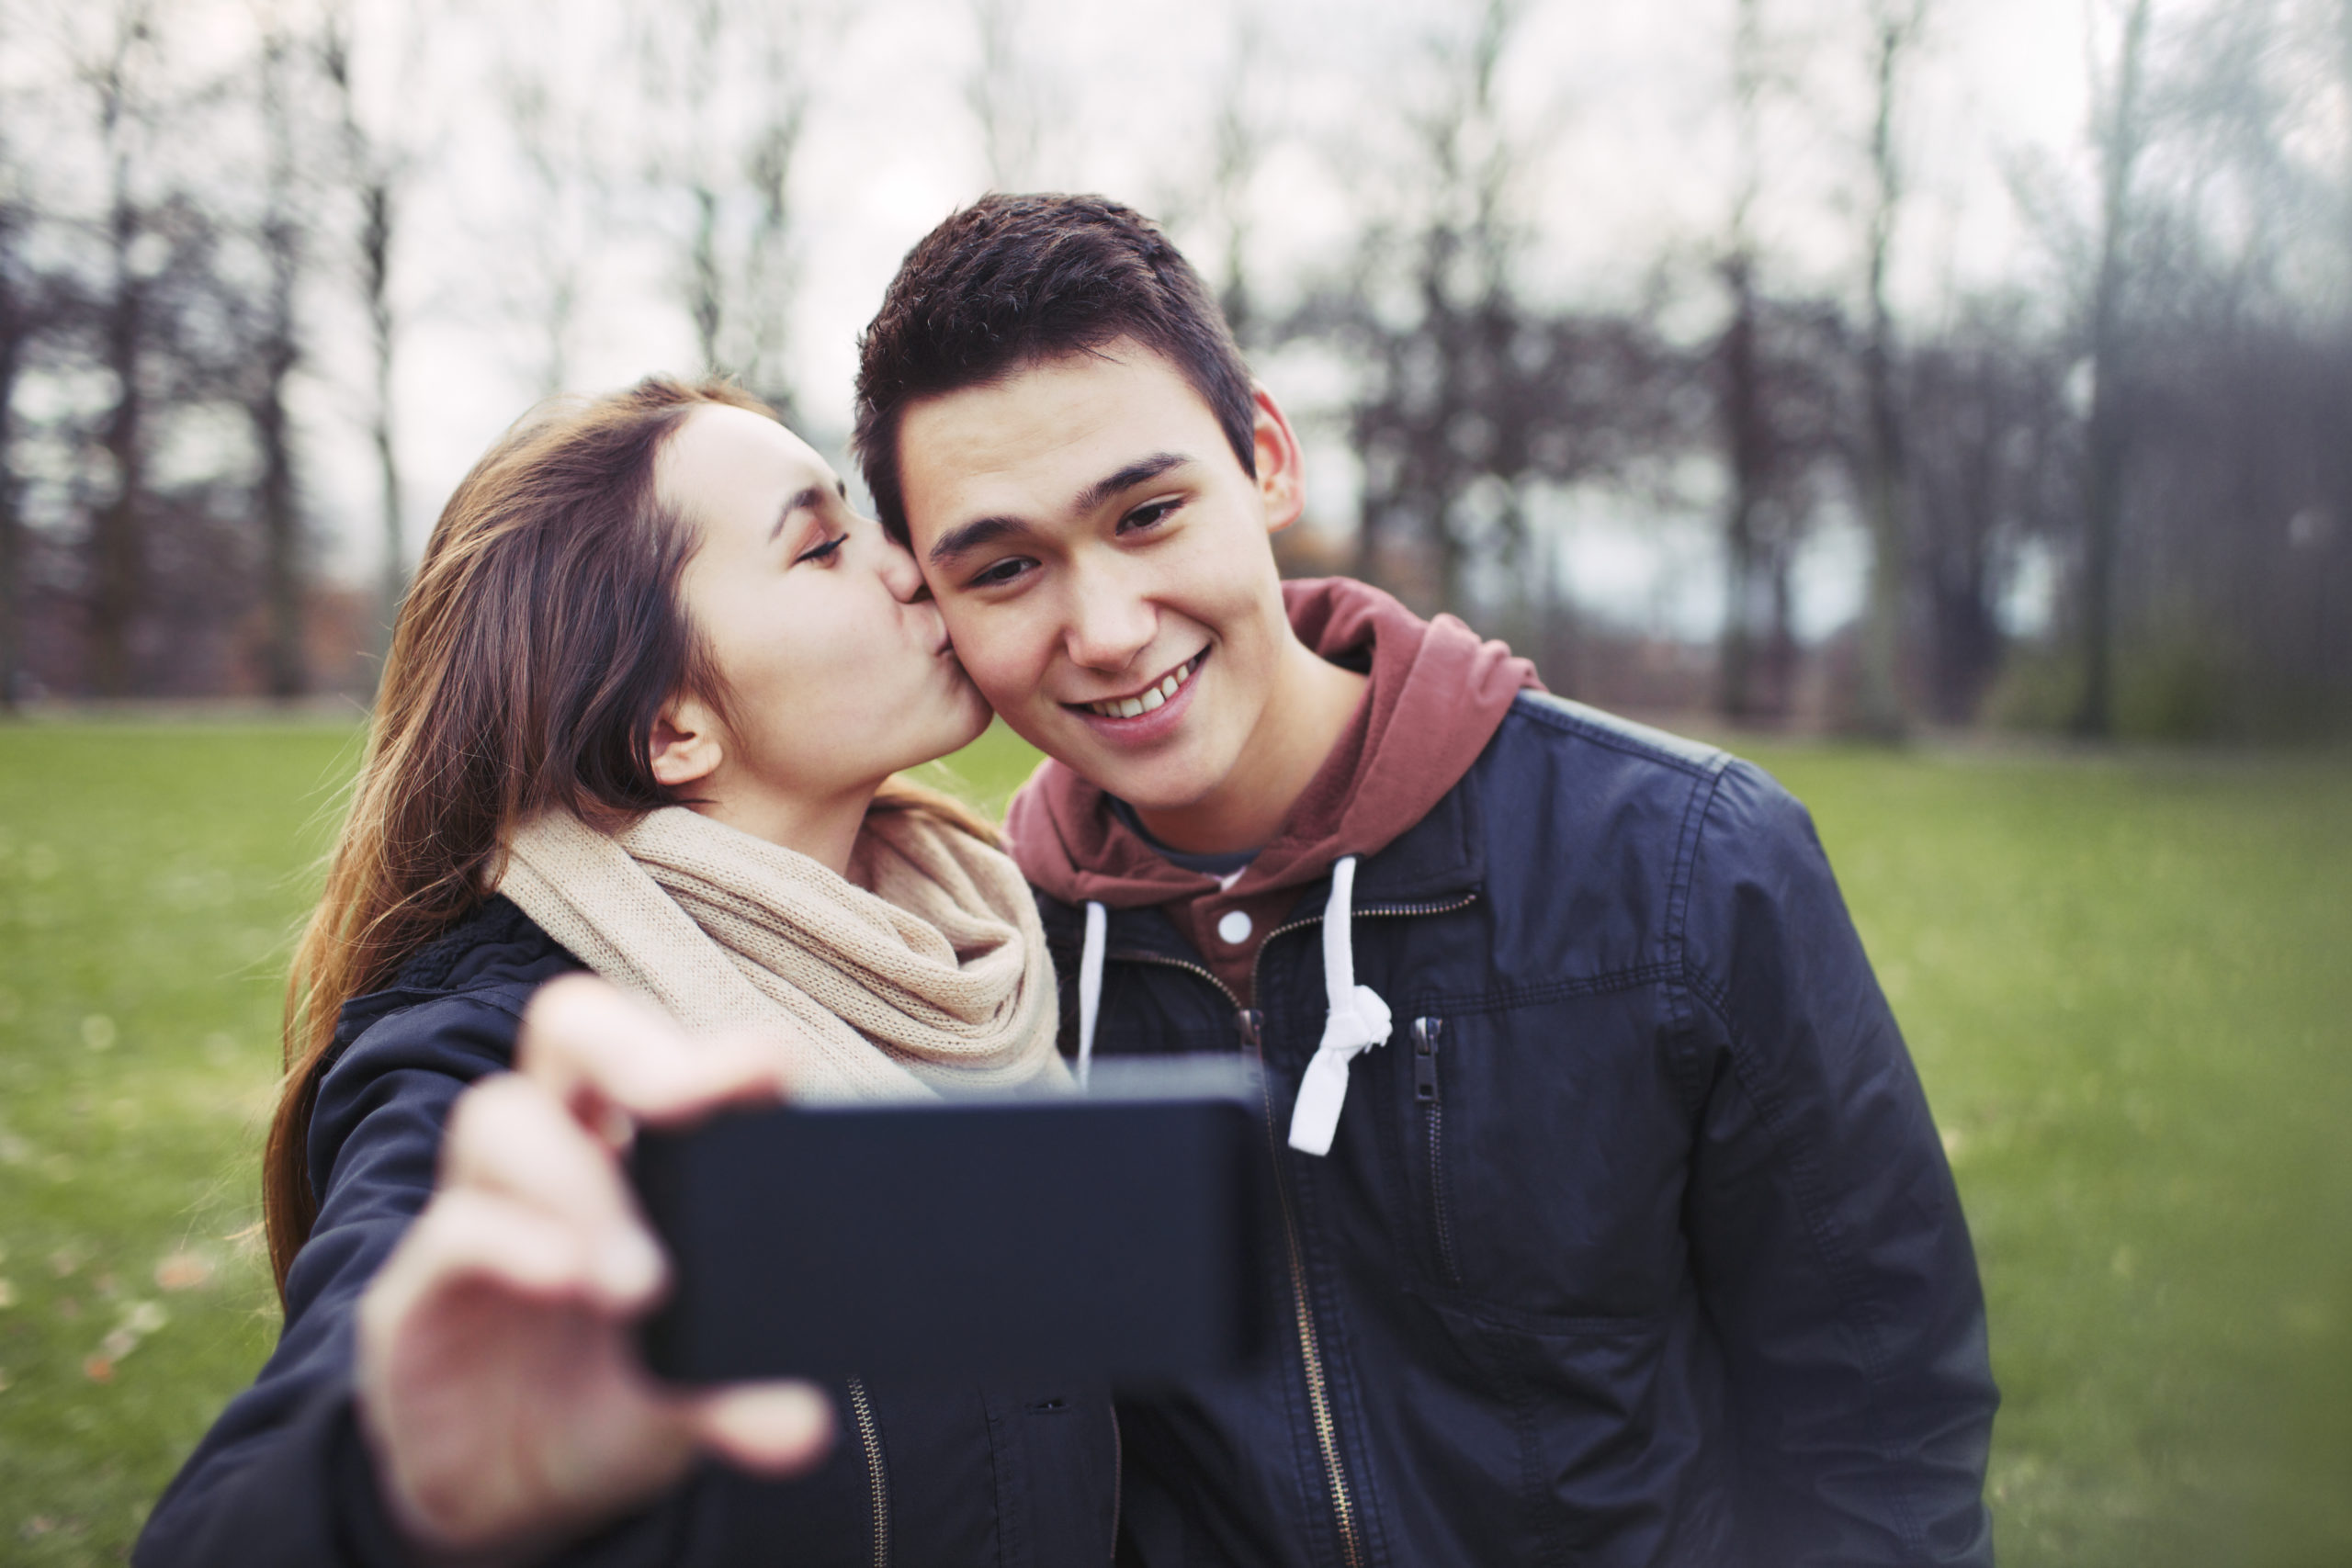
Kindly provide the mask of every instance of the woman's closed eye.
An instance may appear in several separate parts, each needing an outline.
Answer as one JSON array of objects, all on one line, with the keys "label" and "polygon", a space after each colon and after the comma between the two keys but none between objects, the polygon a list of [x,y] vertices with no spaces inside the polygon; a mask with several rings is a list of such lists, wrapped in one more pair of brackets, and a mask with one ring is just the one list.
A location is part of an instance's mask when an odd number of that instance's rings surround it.
[{"label": "woman's closed eye", "polygon": [[810,547],[794,558],[796,565],[812,561],[821,562],[831,558],[847,541],[848,534],[844,532]]}]

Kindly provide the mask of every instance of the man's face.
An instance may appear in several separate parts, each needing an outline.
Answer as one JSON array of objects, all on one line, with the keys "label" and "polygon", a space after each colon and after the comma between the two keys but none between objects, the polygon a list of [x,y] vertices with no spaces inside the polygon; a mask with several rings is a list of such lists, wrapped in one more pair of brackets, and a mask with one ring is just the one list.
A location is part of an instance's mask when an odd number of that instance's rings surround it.
[{"label": "man's face", "polygon": [[1234,773],[1266,714],[1289,636],[1268,534],[1295,519],[1303,502],[1295,442],[1270,398],[1259,394],[1257,479],[1242,469],[1207,403],[1165,359],[1126,343],[1018,371],[1002,381],[911,404],[901,423],[899,468],[912,547],[944,613],[958,657],[982,693],[1017,733],[1114,795],[1146,810],[1178,810],[1207,800]]}]

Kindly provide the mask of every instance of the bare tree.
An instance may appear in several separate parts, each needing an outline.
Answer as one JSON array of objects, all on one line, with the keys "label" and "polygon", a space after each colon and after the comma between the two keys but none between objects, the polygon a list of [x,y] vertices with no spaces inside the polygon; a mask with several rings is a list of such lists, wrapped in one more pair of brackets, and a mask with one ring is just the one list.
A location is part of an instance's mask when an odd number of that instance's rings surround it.
[{"label": "bare tree", "polygon": [[735,0],[695,0],[682,18],[673,14],[643,32],[640,49],[650,110],[669,130],[650,162],[649,175],[657,186],[681,194],[688,209],[679,277],[706,373],[735,376],[792,423],[798,417],[788,366],[790,288],[797,271],[795,172],[815,96],[820,61],[839,34],[843,12],[822,3],[764,5]]},{"label": "bare tree", "polygon": [[1261,95],[1258,64],[1266,42],[1263,16],[1254,5],[1235,5],[1231,14],[1231,44],[1227,65],[1219,74],[1207,202],[1220,231],[1219,303],[1238,342],[1247,347],[1259,329],[1257,304],[1250,287],[1248,257],[1252,228],[1250,210],[1251,194],[1272,135],[1260,111]]},{"label": "bare tree", "polygon": [[266,682],[271,695],[284,700],[301,694],[309,684],[305,643],[303,532],[297,489],[295,442],[288,406],[288,386],[302,358],[296,298],[307,266],[308,237],[299,160],[303,133],[295,76],[303,67],[302,49],[273,9],[261,18],[259,101],[265,141],[264,205],[257,236],[266,270],[245,367],[243,400],[258,449],[257,510],[262,536],[263,600],[266,615]]},{"label": "bare tree", "polygon": [[2119,28],[2110,73],[2101,87],[2096,143],[2100,176],[2097,259],[2086,311],[2092,400],[2086,449],[2085,531],[2079,609],[2085,685],[2073,727],[2086,736],[2105,737],[2113,731],[2117,558],[2129,435],[2126,422],[2127,367],[2122,315],[2127,249],[2133,225],[2133,175],[2148,139],[2143,102],[2144,63],[2153,0],[2129,0]]},{"label": "bare tree", "polygon": [[1900,671],[1907,567],[1906,468],[1895,329],[1889,296],[1889,267],[1905,194],[1905,173],[1898,143],[1898,117],[1907,66],[1925,25],[1928,0],[1872,0],[1871,17],[1873,109],[1868,145],[1871,187],[1865,249],[1865,321],[1861,364],[1865,404],[1861,469],[1865,515],[1871,539],[1871,558],[1863,626],[1857,723],[1865,733],[1893,739],[1905,731],[1908,722]]},{"label": "bare tree", "polygon": [[2063,338],[2036,329],[2020,301],[2010,299],[1971,301],[1950,328],[1913,346],[1906,358],[1904,395],[1914,528],[1914,564],[1924,595],[1928,694],[1939,722],[1971,723],[2001,663],[2003,650],[1998,605],[2015,565],[2032,540],[2055,541],[2071,530],[2076,511],[2075,484],[2079,464],[2079,422],[2067,412],[2064,384],[2070,352]]},{"label": "bare tree", "polygon": [[1404,118],[1411,138],[1403,158],[1368,180],[1373,206],[1351,273],[1312,293],[1281,334],[1318,338],[1344,351],[1358,378],[1345,418],[1362,474],[1356,571],[1428,607],[1498,617],[1519,640],[1530,641],[1553,609],[1549,558],[1530,522],[1535,491],[1625,472],[1696,433],[1675,428],[1690,369],[1640,317],[1550,309],[1525,297],[1516,273],[1526,237],[1516,188],[1529,152],[1504,119],[1498,76],[1522,8],[1513,0],[1487,0],[1469,9],[1469,28],[1434,57],[1437,91]]},{"label": "bare tree", "polygon": [[1736,0],[1731,76],[1736,166],[1727,242],[1719,269],[1730,299],[1730,315],[1717,350],[1718,396],[1729,479],[1724,515],[1725,611],[1719,657],[1719,705],[1727,718],[1747,718],[1757,710],[1756,655],[1766,612],[1758,527],[1770,457],[1758,355],[1757,251],[1752,221],[1762,182],[1761,114],[1763,91],[1762,0]]},{"label": "bare tree", "polygon": [[1035,179],[1044,130],[1042,109],[1036,85],[1022,47],[1025,29],[1026,0],[969,0],[978,50],[966,85],[966,99],[979,130],[989,186],[996,190],[1023,190]]},{"label": "bare tree", "polygon": [[[2343,306],[2348,316],[2352,316],[2352,137],[2343,140],[2340,198],[2343,231]],[[2352,114],[2352,0],[2338,0],[2336,22],[2338,38],[2338,94],[2347,114]]]},{"label": "bare tree", "polygon": [[531,261],[526,286],[529,297],[516,303],[516,312],[532,318],[540,336],[540,357],[536,378],[542,395],[567,390],[571,381],[571,351],[582,289],[584,233],[571,213],[582,178],[579,156],[581,129],[550,89],[549,75],[537,62],[510,57],[502,85],[506,115],[537,198],[537,210],[522,239]]},{"label": "bare tree", "polygon": [[[341,152],[341,175],[356,209],[354,245],[357,288],[368,331],[370,400],[368,424],[378,471],[381,558],[379,593],[382,636],[388,639],[406,588],[407,574],[401,475],[396,443],[394,384],[398,348],[402,324],[394,293],[405,197],[415,162],[404,135],[381,124],[366,100],[358,21],[353,0],[327,0],[318,47],[321,66],[334,92]],[[414,17],[402,9],[402,27],[417,26]],[[387,47],[399,51],[411,40],[395,38]]]},{"label": "bare tree", "polygon": [[23,653],[26,554],[17,457],[17,392],[45,310],[27,245],[35,213],[16,148],[0,130],[0,711],[13,711],[18,699]]},{"label": "bare tree", "polygon": [[106,496],[91,513],[89,594],[90,673],[98,694],[120,697],[131,689],[133,623],[143,599],[150,501],[147,491],[149,356],[154,326],[157,250],[166,243],[139,184],[153,108],[156,33],[152,0],[117,0],[105,13],[96,50],[79,62],[77,73],[94,108],[106,181],[100,228],[104,271],[92,304],[101,364],[111,381],[112,394],[98,432],[107,468]]},{"label": "bare tree", "polygon": [[[1440,61],[1442,85],[1435,100],[1409,115],[1418,163],[1410,186],[1421,210],[1407,215],[1404,231],[1374,237],[1367,258],[1393,247],[1404,262],[1413,324],[1401,331],[1385,328],[1376,309],[1362,311],[1358,337],[1373,353],[1375,371],[1353,417],[1353,443],[1367,460],[1357,570],[1369,577],[1384,571],[1383,548],[1393,541],[1418,543],[1434,556],[1436,604],[1457,611],[1466,607],[1465,570],[1481,531],[1516,554],[1525,516],[1516,483],[1473,489],[1476,477],[1498,471],[1515,480],[1526,466],[1522,444],[1510,441],[1527,405],[1513,382],[1511,346],[1519,313],[1511,265],[1519,234],[1509,220],[1508,202],[1521,155],[1502,124],[1498,73],[1522,8],[1518,0],[1481,0],[1469,37]],[[1359,276],[1351,291],[1367,304],[1382,285],[1376,277]]]}]

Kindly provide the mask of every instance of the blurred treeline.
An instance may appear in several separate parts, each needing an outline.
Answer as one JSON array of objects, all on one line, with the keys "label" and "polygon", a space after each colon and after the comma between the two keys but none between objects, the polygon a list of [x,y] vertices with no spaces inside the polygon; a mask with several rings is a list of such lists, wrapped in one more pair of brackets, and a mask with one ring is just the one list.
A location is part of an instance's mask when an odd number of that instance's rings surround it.
[{"label": "blurred treeline", "polygon": [[[1285,545],[1294,568],[1351,570],[1534,650],[1556,686],[1608,704],[1713,706],[1730,717],[1896,734],[1930,723],[2252,739],[2342,734],[2352,710],[2352,0],[2086,0],[2087,112],[2074,162],[2006,170],[2019,251],[2010,274],[1921,290],[1902,276],[1938,274],[1906,131],[1921,76],[1970,17],[1957,0],[1714,0],[1689,7],[1706,80],[1660,85],[1717,106],[1714,216],[1627,246],[1621,288],[1582,288],[1546,264],[1570,212],[1538,175],[1577,117],[1513,107],[1562,34],[1532,0],[1432,0],[1366,20],[1395,34],[1387,67],[1302,132],[1257,6],[1192,22],[1231,39],[1132,201],[1159,210],[1221,291],[1246,346],[1308,423],[1352,458],[1351,524]],[[823,0],[614,0],[593,43],[579,9],[522,1],[469,14],[336,0],[0,0],[0,692],[7,699],[364,691],[416,540],[392,387],[420,310],[453,310],[530,348],[537,390],[568,387],[598,256],[625,244],[701,367],[733,374],[787,414],[839,403],[796,384],[794,291],[827,264],[803,168],[830,134],[828,73],[871,17]],[[943,0],[933,21],[963,41],[953,118],[979,187],[1072,183],[1049,153],[1090,138],[1033,41],[1050,20],[1021,0]],[[1706,520],[1723,608],[1702,647],[1679,646],[1573,593],[1575,519],[1598,498],[1617,513]],[[413,221],[433,193],[474,186],[509,220],[479,236],[462,309],[401,283],[446,236]],[[1844,628],[1808,640],[1797,611],[1805,553],[1838,530],[1863,542],[1860,610]],[[321,472],[363,468],[370,581],[329,567]],[[1329,173],[1310,244],[1283,234],[1283,197],[1319,158]],[[1802,175],[1772,125],[1804,123]],[[320,455],[322,418],[340,423],[339,459]],[[1838,193],[1787,216],[1807,182]]]}]

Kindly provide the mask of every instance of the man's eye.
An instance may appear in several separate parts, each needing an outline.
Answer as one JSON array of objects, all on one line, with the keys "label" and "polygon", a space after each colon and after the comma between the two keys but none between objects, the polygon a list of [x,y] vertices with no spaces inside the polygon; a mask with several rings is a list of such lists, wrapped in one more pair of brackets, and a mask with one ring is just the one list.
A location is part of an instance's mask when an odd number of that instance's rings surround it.
[{"label": "man's eye", "polygon": [[971,580],[968,586],[975,588],[989,588],[1003,585],[1016,580],[1033,564],[1024,558],[1010,558],[989,566]]},{"label": "man's eye", "polygon": [[846,543],[848,535],[844,533],[810,548],[796,558],[795,564],[828,559]]},{"label": "man's eye", "polygon": [[1133,512],[1121,520],[1118,531],[1124,533],[1153,526],[1163,521],[1184,504],[1181,499],[1170,498],[1148,503]]}]

